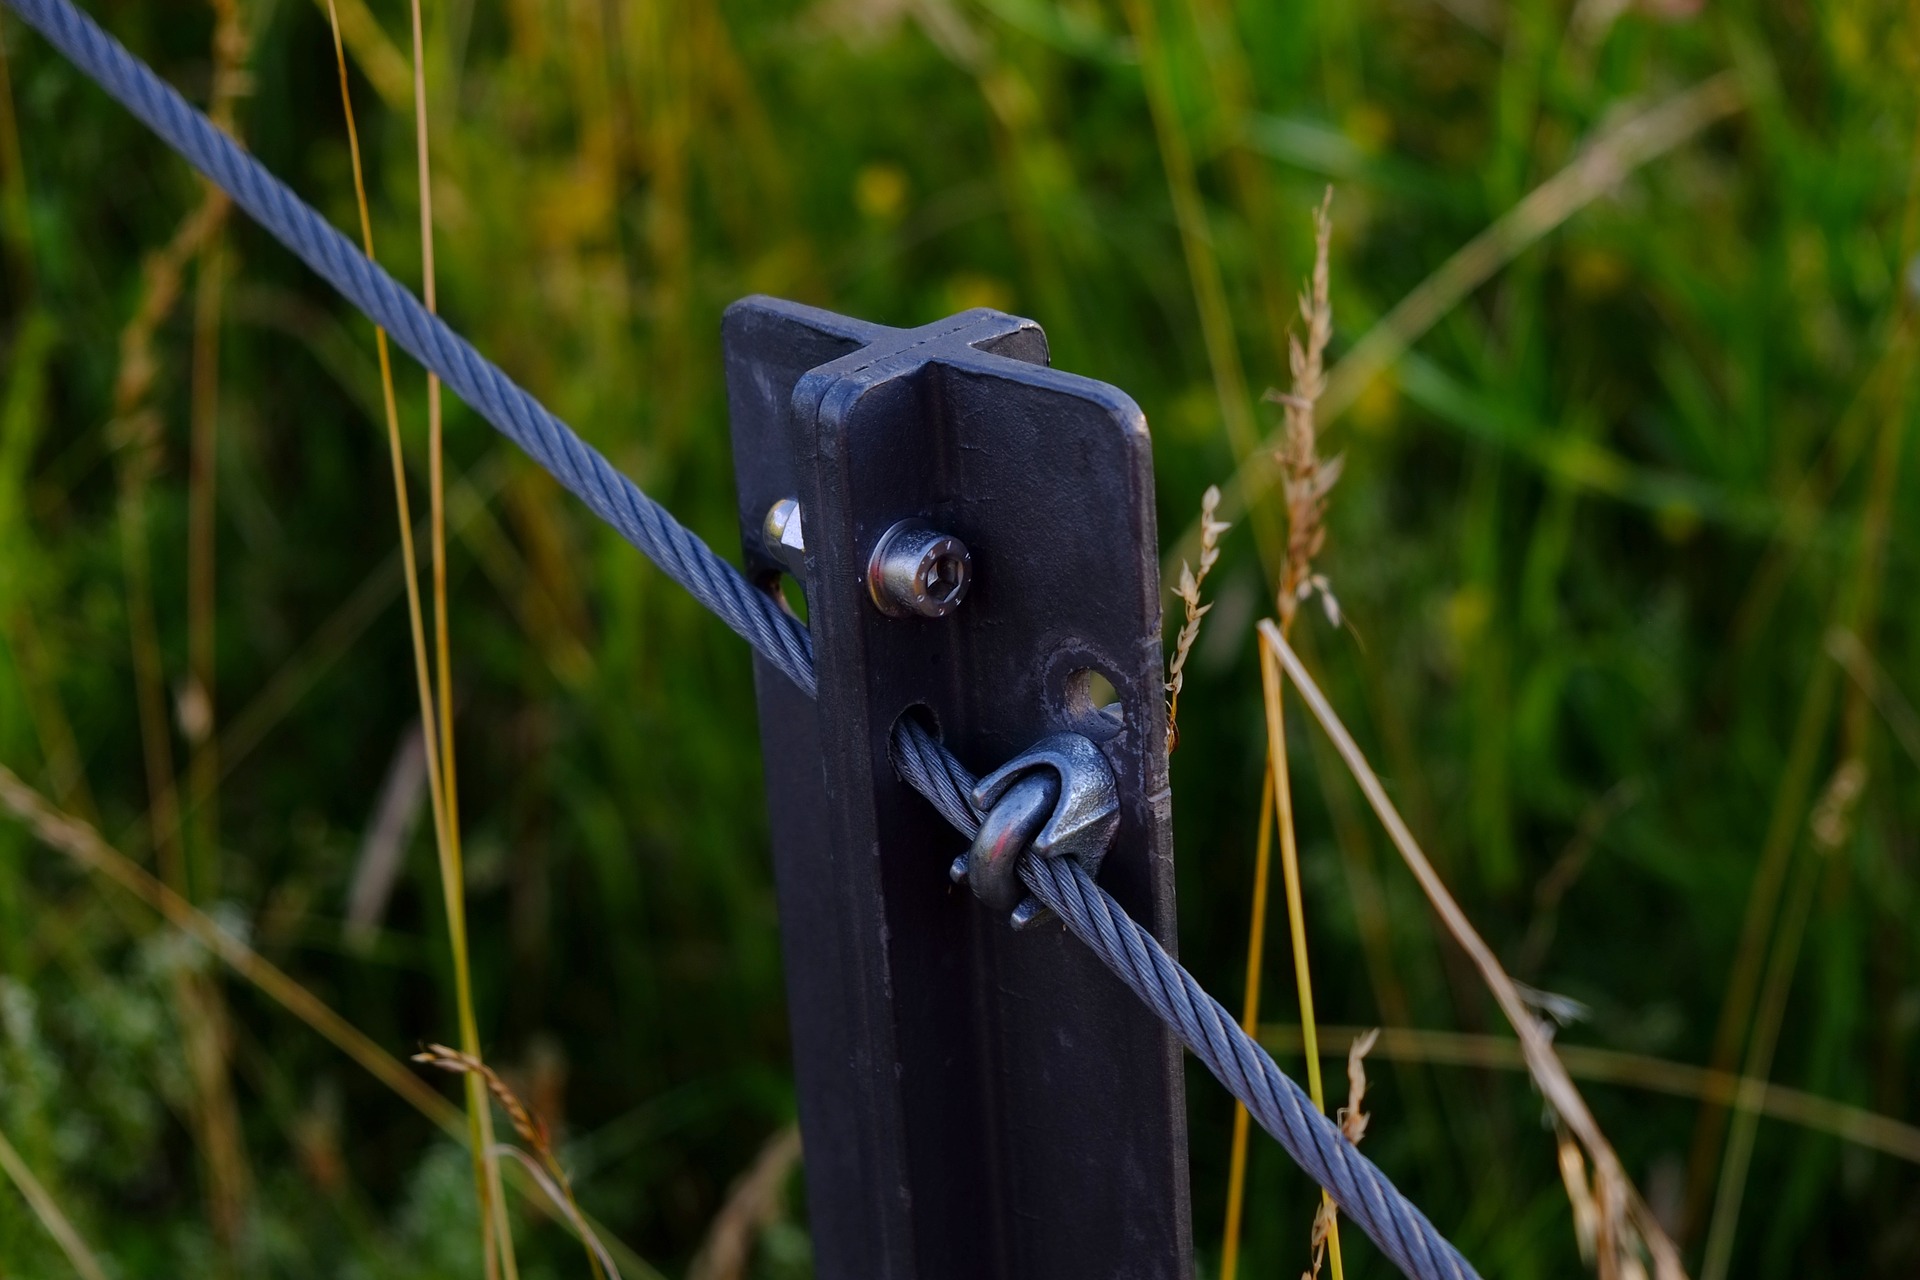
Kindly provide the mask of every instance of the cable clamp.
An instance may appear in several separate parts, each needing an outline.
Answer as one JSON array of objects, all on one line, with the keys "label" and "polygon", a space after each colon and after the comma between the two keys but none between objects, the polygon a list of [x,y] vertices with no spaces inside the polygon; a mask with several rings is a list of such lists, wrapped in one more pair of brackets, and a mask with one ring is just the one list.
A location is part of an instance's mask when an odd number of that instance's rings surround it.
[{"label": "cable clamp", "polygon": [[1042,858],[1070,856],[1094,877],[1118,829],[1120,813],[1116,781],[1106,758],[1095,744],[1079,734],[1061,733],[1047,737],[978,782],[971,792],[972,805],[985,816],[968,853],[954,860],[949,874],[956,883],[964,881],[992,912],[1007,913],[1015,930],[1026,929],[1053,917],[1051,912],[1026,892],[1017,872],[1020,858],[1029,851]]}]

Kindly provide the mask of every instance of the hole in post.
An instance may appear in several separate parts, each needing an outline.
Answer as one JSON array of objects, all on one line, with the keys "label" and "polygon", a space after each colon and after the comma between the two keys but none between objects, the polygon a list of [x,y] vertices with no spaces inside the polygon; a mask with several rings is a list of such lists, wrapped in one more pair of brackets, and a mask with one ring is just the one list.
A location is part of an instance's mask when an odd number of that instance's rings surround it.
[{"label": "hole in post", "polygon": [[1116,689],[1110,679],[1097,669],[1087,668],[1070,673],[1066,683],[1066,710],[1075,730],[1097,740],[1110,738],[1125,728],[1125,714]]},{"label": "hole in post", "polygon": [[924,703],[915,703],[902,711],[896,718],[896,724],[900,721],[914,721],[937,739],[942,738],[943,734],[938,716],[930,706]]},{"label": "hole in post", "polygon": [[760,589],[775,599],[783,610],[804,624],[808,621],[808,610],[805,590],[803,584],[786,572],[770,572],[757,577],[756,582]]}]

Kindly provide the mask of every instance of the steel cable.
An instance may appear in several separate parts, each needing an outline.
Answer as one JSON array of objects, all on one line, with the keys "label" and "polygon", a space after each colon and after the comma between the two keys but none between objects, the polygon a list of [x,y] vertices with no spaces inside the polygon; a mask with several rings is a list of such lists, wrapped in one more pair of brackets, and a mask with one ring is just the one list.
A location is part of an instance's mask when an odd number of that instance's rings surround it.
[{"label": "steel cable", "polygon": [[664,571],[810,695],[815,689],[810,638],[805,628],[628,479],[601,454],[426,307],[240,146],[68,0],[4,0],[71,61],[225,192],[261,226],[393,337],[396,341]]},{"label": "steel cable", "polygon": [[[811,697],[817,693],[811,640],[801,625],[416,298],[69,0],[3,0],[79,68],[231,197],[241,208],[515,443]],[[1475,1271],[1371,1161],[1361,1154],[1177,961],[1073,861],[1028,857],[1019,868],[1027,886],[1157,1014],[1403,1272],[1416,1280],[1478,1280]],[[981,822],[968,797],[976,779],[926,728],[903,718],[893,736],[895,768],[957,829],[970,838]]]}]

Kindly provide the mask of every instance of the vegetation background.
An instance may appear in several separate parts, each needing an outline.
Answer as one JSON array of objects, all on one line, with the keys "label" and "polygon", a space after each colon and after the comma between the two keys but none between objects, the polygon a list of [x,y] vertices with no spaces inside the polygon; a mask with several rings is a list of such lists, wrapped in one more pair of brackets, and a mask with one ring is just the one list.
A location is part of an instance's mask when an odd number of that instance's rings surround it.
[{"label": "vegetation background", "polygon": [[[1280,419],[1258,393],[1288,380],[1284,343],[1313,253],[1311,210],[1332,185],[1334,334],[1322,447],[1345,455],[1322,558],[1346,625],[1305,610],[1295,636],[1457,895],[1518,978],[1585,1006],[1559,1043],[1615,1051],[1571,1062],[1632,1175],[1699,1264],[1728,1177],[1746,1192],[1720,1276],[1920,1273],[1920,576],[1913,373],[1920,280],[1920,8],[1900,0],[1124,0],[502,0],[427,0],[424,23],[441,309],[458,327],[719,548],[736,545],[716,330],[726,303],[760,290],[903,326],[984,304],[1040,319],[1060,366],[1124,386],[1153,421],[1166,546]],[[176,773],[187,805],[183,882],[196,903],[395,1055],[456,1036],[447,930],[416,767],[418,722],[371,328],[243,218],[179,266],[177,300],[152,265],[204,197],[189,170],[7,13],[0,104],[0,762],[140,864],[155,866],[145,814]],[[729,1191],[793,1110],[747,651],[462,406],[448,402],[452,630],[475,997],[486,1055],[551,1124],[584,1208],[662,1273],[686,1271]],[[460,1147],[389,1089],[128,895],[9,820],[0,823],[0,1126],[11,1187],[38,1183],[111,1275],[479,1276],[473,1185]],[[1549,1131],[1497,1017],[1307,717],[1292,717],[1292,752],[1320,1019],[1449,1033],[1384,1041],[1373,1061],[1369,1151],[1490,1277],[1566,1276],[1581,1266]],[[1274,605],[1252,532],[1283,510],[1270,492],[1227,538],[1185,689],[1174,769],[1185,955],[1211,990],[1238,1000],[1264,742],[1253,624]],[[90,11],[197,102],[223,98],[251,149],[349,232],[357,218],[327,13],[309,0],[95,1]],[[379,247],[402,280],[421,279],[407,6],[349,0],[341,8]],[[1313,1193],[1276,1148],[1254,1146],[1244,1273],[1303,1269]],[[1204,1274],[1217,1267],[1231,1105],[1200,1075],[1191,1080],[1196,1231]],[[1762,1119],[1747,1161],[1723,1159],[1728,1080],[1686,1066],[1744,1071],[1853,1107]],[[807,1275],[804,1209],[794,1180],[750,1215],[751,1275]],[[0,1272],[69,1272],[37,1209],[0,1190]],[[586,1260],[552,1219],[515,1201],[524,1275],[582,1275]],[[424,512],[425,379],[402,362],[400,417]],[[399,859],[385,909],[347,924],[356,867]],[[1295,1016],[1284,948],[1273,949],[1267,1004],[1279,1046]],[[142,748],[141,664],[166,696]],[[1354,1275],[1389,1268],[1349,1231]],[[122,337],[144,308],[155,320],[145,354]],[[174,772],[152,770],[155,723]]]}]

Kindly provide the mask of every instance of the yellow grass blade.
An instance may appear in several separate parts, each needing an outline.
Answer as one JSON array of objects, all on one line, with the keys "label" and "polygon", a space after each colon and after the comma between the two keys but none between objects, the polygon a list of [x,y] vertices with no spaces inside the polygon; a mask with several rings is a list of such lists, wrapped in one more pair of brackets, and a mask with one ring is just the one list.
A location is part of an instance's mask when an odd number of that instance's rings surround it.
[{"label": "yellow grass blade", "polygon": [[[1570,1075],[1578,1079],[1728,1105],[1744,1092],[1753,1097],[1756,1113],[1920,1165],[1920,1126],[1818,1095],[1721,1070],[1644,1055],[1596,1047],[1556,1044],[1556,1050]],[[1401,1027],[1384,1027],[1373,1054],[1393,1061],[1517,1071],[1528,1070],[1524,1052],[1518,1041],[1491,1035]],[[1301,1052],[1303,1036],[1297,1026],[1269,1024],[1258,1029],[1259,1042],[1275,1054]],[[1331,1042],[1359,1036],[1365,1028],[1322,1025],[1320,1032]]]},{"label": "yellow grass blade", "polygon": [[0,41],[0,249],[9,257],[8,268],[23,285],[22,294],[29,298],[35,286],[32,229],[25,171],[5,41]]},{"label": "yellow grass blade", "polygon": [[[440,868],[455,969],[457,1012],[462,1050],[478,1059],[481,1052],[472,998],[464,897],[464,880],[452,720],[449,625],[447,612],[442,389],[437,374],[428,373],[430,515],[439,734],[437,754],[429,747],[429,768],[441,774],[443,834]],[[495,1274],[495,1250],[507,1280],[518,1280],[517,1265],[502,1190],[490,1108],[479,1080],[467,1078],[469,1109],[479,1117],[473,1155],[483,1221],[491,1225],[486,1254],[488,1276]],[[411,0],[412,70],[423,269],[423,297],[429,313],[437,313],[437,290],[432,228],[432,200],[422,7],[420,0]],[[435,714],[423,703],[423,717]]]},{"label": "yellow grass blade", "polygon": [[[1258,1024],[1266,907],[1269,886],[1274,805],[1273,774],[1270,768],[1264,775],[1256,849],[1242,1026],[1249,1034],[1256,1034]],[[1250,1116],[1244,1104],[1236,1100],[1230,1160],[1228,1195],[1219,1280],[1236,1280],[1243,1209]]]},{"label": "yellow grass blade", "polygon": [[316,4],[328,13],[330,23],[342,37],[344,46],[382,101],[391,107],[400,108],[408,103],[411,92],[411,72],[406,58],[387,36],[364,0],[315,0]]},{"label": "yellow grass blade", "polygon": [[36,1217],[54,1239],[83,1280],[106,1280],[105,1274],[88,1246],[52,1197],[38,1180],[4,1134],[0,1132],[0,1168],[25,1198]]},{"label": "yellow grass blade", "polygon": [[[1281,676],[1273,640],[1281,635],[1279,626],[1262,622],[1260,654],[1267,737],[1269,774],[1279,831],[1283,877],[1299,1003],[1309,1091],[1312,1102],[1322,1114],[1326,1113],[1311,982],[1285,734]],[[1332,1216],[1332,1199],[1323,1189],[1322,1204],[1328,1207],[1328,1250],[1334,1280],[1345,1280],[1336,1218]]]},{"label": "yellow grass blade", "polygon": [[[376,327],[376,340],[402,549],[403,571],[425,748],[428,761],[429,796],[448,918],[463,1043],[478,1038],[471,1025],[470,971],[467,962],[464,908],[457,887],[461,882],[457,853],[449,844],[448,798],[445,794],[439,727],[428,664],[426,641],[404,461],[386,332]],[[492,1186],[496,1185],[498,1164],[488,1153],[492,1143],[491,1113],[483,1090],[471,1079],[467,1084],[468,1146],[474,1158],[488,1277],[497,1275]],[[333,0],[328,4],[364,248],[371,259],[375,253],[357,130],[352,108],[342,36]]]}]

